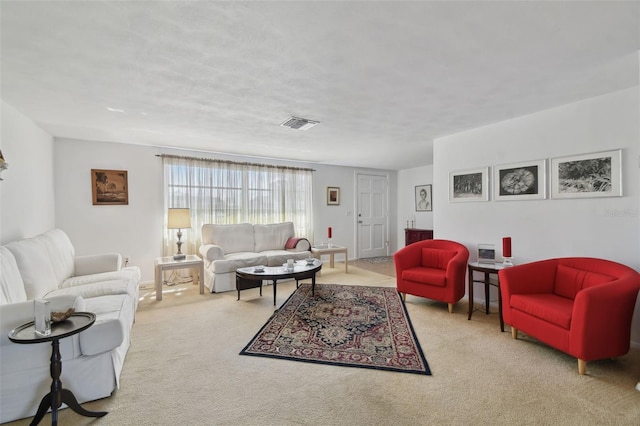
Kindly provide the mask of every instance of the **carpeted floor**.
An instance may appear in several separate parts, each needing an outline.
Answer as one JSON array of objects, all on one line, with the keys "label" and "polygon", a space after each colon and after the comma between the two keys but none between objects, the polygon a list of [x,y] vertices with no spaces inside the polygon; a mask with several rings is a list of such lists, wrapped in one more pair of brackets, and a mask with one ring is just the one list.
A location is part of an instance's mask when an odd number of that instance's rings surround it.
[{"label": "carpeted floor", "polygon": [[390,256],[381,256],[383,257],[377,257],[365,258],[359,259],[359,261],[368,262],[366,263],[376,264],[392,262],[394,257]]},{"label": "carpeted floor", "polygon": [[417,340],[402,300],[395,288],[328,284],[318,284],[313,292],[311,284],[302,284],[273,315],[240,354],[247,355],[341,366],[367,368],[409,373],[431,375],[429,367]]},{"label": "carpeted floor", "polygon": [[[163,301],[156,301],[153,289],[143,291],[132,334],[132,342],[121,377],[121,387],[110,398],[83,404],[86,409],[109,411],[108,415],[99,419],[84,418],[68,409],[60,411],[59,425],[370,425],[597,425],[636,426],[640,417],[640,394],[634,387],[640,379],[640,351],[635,349],[624,357],[588,363],[587,375],[579,376],[575,359],[526,337],[513,341],[509,332],[500,333],[497,314],[477,312],[467,321],[466,302],[456,304],[453,315],[448,313],[446,304],[407,295],[406,306],[417,336],[432,368],[433,376],[275,360],[237,355],[274,312],[272,294],[267,290],[261,298],[258,289],[245,290],[238,302],[235,292],[199,295],[197,285],[182,284],[164,288]],[[324,268],[317,282],[394,287],[396,279],[350,266],[348,274],[337,264],[335,269]],[[278,284],[278,307],[296,290],[294,281]],[[31,419],[23,419],[10,425],[28,425]],[[47,414],[41,424],[51,424],[51,417]]]}]

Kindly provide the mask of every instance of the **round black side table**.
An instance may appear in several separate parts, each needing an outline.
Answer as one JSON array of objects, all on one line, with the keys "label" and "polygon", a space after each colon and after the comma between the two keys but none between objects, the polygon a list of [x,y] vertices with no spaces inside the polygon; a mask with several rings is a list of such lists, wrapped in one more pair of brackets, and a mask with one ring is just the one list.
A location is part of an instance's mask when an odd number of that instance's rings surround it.
[{"label": "round black side table", "polygon": [[60,339],[79,333],[93,325],[96,319],[95,314],[88,312],[75,312],[67,320],[51,324],[51,334],[47,336],[42,336],[35,333],[35,326],[33,320],[16,328],[9,333],[8,338],[13,342],[21,344],[30,344],[46,342],[52,342],[52,351],[50,369],[52,379],[51,390],[41,401],[39,407],[31,425],[37,425],[42,419],[50,407],[52,411],[52,425],[57,425],[59,407],[64,403],[76,413],[89,417],[104,417],[109,412],[93,412],[82,408],[71,391],[63,388],[60,378],[62,365],[59,343]]}]

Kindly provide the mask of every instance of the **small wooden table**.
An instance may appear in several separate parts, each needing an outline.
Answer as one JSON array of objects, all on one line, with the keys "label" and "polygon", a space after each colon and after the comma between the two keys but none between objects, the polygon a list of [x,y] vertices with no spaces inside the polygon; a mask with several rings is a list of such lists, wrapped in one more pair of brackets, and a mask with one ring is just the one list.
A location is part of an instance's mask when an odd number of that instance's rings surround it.
[{"label": "small wooden table", "polygon": [[262,280],[273,280],[273,285],[274,307],[276,303],[277,281],[288,278],[292,278],[296,280],[296,289],[300,280],[310,278],[312,279],[312,293],[314,295],[316,278],[316,274],[322,267],[322,261],[315,259],[312,264],[307,264],[305,260],[296,261],[293,270],[288,270],[286,266],[268,267],[263,267],[258,270],[256,266],[250,267],[240,268],[236,270],[236,286],[238,294],[238,300],[240,300],[240,291],[246,289],[260,287],[260,295],[262,295]]},{"label": "small wooden table", "polygon": [[[498,294],[499,316],[501,332],[504,332],[504,322],[502,314],[502,302],[501,293],[499,287],[499,280],[495,284],[491,282],[490,277],[491,274],[495,274],[498,280],[498,272],[507,267],[500,263],[487,263],[473,262],[468,265],[468,291],[469,299],[468,320],[470,320],[473,312],[474,303],[473,290],[473,283],[483,283],[485,287],[485,313],[489,315],[489,286],[491,285],[498,288]],[[483,273],[483,280],[475,280],[473,275],[475,271]]]},{"label": "small wooden table", "polygon": [[12,342],[22,344],[30,344],[48,342],[52,342],[52,353],[50,361],[50,371],[52,380],[51,391],[43,397],[31,425],[37,425],[42,419],[50,407],[51,409],[52,425],[57,425],[59,408],[63,403],[77,413],[87,417],[104,417],[108,412],[97,412],[89,411],[80,406],[76,398],[70,390],[64,389],[60,378],[62,370],[62,360],[59,347],[59,340],[79,333],[93,325],[96,319],[95,314],[88,312],[75,312],[67,320],[51,324],[51,334],[47,336],[42,336],[35,333],[35,326],[33,320],[14,329],[9,333],[8,337]]},{"label": "small wooden table", "polygon": [[200,294],[204,294],[204,263],[202,259],[196,255],[187,255],[185,259],[181,260],[174,260],[172,256],[164,257],[160,257],[155,260],[155,279],[156,301],[162,301],[162,293],[163,271],[168,270],[190,268],[194,271],[194,283],[199,282],[199,288]]},{"label": "small wooden table", "polygon": [[315,258],[320,259],[322,255],[330,255],[330,267],[334,269],[334,255],[338,253],[344,253],[345,261],[345,273],[348,273],[348,255],[346,247],[339,246],[332,244],[330,245],[325,244],[321,245],[316,245],[311,247],[311,252]]}]

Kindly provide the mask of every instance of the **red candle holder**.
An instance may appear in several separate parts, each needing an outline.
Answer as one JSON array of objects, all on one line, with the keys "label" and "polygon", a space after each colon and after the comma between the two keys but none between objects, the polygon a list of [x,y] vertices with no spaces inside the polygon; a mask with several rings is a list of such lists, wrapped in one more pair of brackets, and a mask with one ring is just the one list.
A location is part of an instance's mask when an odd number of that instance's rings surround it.
[{"label": "red candle holder", "polygon": [[513,265],[512,260],[512,250],[511,237],[504,237],[503,240],[503,259],[504,257],[503,264],[505,266],[511,266]]}]

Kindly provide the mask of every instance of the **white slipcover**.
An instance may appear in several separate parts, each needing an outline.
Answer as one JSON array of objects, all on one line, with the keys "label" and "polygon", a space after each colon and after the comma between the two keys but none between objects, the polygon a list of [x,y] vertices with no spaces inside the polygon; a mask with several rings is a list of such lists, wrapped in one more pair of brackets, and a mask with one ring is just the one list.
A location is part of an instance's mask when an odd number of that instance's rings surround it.
[{"label": "white slipcover", "polygon": [[121,268],[121,255],[112,253],[76,257],[71,241],[63,231],[56,229],[34,237],[9,243],[0,248],[0,423],[35,415],[41,398],[48,392],[51,385],[50,368],[51,344],[19,344],[11,342],[7,336],[12,329],[34,319],[33,298],[45,298],[51,302],[51,311],[64,311],[70,307],[83,311],[93,312],[96,316],[95,324],[81,333],[59,340],[63,366],[61,379],[64,387],[72,391],[80,403],[109,396],[118,386],[119,378],[130,343],[130,334],[138,302],[140,271],[137,267]]},{"label": "white slipcover", "polygon": [[294,247],[288,249],[285,247],[290,238],[295,238],[293,222],[275,224],[255,225],[245,223],[228,225],[206,224],[202,226],[202,246],[198,249],[204,261],[205,273],[204,285],[212,292],[221,292],[235,290],[235,271],[239,268],[261,265],[270,266],[282,265],[288,259],[300,260],[311,256],[309,240],[300,239]]}]

